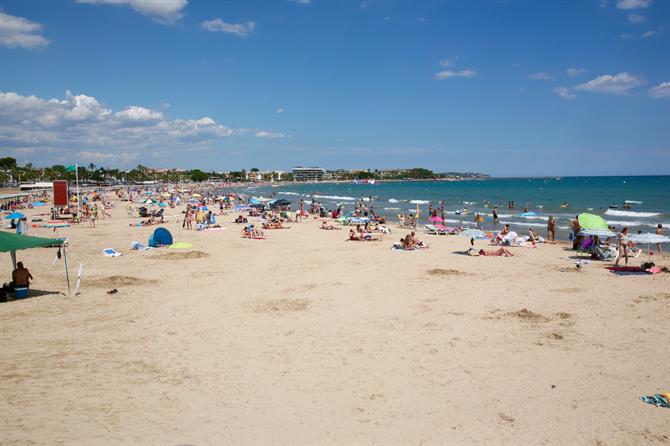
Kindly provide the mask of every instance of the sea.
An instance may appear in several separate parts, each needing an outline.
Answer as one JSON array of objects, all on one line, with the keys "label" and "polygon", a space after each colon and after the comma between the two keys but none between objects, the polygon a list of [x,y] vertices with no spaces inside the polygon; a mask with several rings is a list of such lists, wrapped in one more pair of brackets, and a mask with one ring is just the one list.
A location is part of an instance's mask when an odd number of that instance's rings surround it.
[{"label": "sea", "polygon": [[[439,208],[441,200],[445,202],[447,226],[475,226],[474,217],[477,212],[485,217],[484,229],[495,229],[491,209],[498,206],[499,225],[509,223],[516,232],[527,232],[527,228],[539,229],[543,235],[550,215],[557,219],[559,233],[567,234],[570,220],[580,213],[587,212],[601,216],[618,230],[628,226],[632,232],[654,232],[659,222],[665,228],[670,227],[670,176],[600,176],[596,177],[505,178],[457,181],[420,181],[378,182],[374,184],[350,183],[300,183],[243,187],[240,192],[257,197],[284,198],[296,204],[301,198],[308,204],[314,199],[330,210],[343,204],[345,213],[353,210],[357,200],[362,200],[378,214],[384,215],[391,220],[397,220],[397,215],[420,212],[420,223],[426,223],[428,204]],[[631,209],[623,209],[624,202],[630,203]],[[509,208],[509,201],[514,201],[514,209]]]}]

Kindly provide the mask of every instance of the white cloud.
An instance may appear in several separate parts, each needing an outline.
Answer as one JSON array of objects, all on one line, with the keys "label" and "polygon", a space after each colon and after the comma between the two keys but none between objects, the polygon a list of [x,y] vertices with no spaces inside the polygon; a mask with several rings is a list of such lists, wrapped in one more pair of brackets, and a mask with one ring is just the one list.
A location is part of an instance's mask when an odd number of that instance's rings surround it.
[{"label": "white cloud", "polygon": [[111,163],[115,165],[128,165],[130,162],[138,159],[138,153],[130,153],[124,152],[120,153],[116,153],[93,151],[80,151],[76,153],[77,160],[80,160],[81,164],[94,163]]},{"label": "white cloud", "polygon": [[451,67],[455,65],[458,59],[458,57],[453,57],[449,58],[443,59],[438,62],[442,67],[447,68]]},{"label": "white cloud", "polygon": [[133,122],[146,122],[159,121],[163,119],[163,114],[159,111],[153,110],[138,106],[130,106],[125,109],[121,111],[114,113],[116,117],[126,121]]},{"label": "white cloud", "polygon": [[647,21],[647,17],[636,13],[632,13],[634,14],[630,14],[628,18],[631,23],[639,24],[644,23]]},{"label": "white cloud", "polygon": [[618,0],[616,5],[618,9],[626,10],[642,8],[647,8],[652,2],[652,0]]},{"label": "white cloud", "polygon": [[647,91],[649,95],[655,98],[663,98],[670,97],[670,82],[662,82],[656,86],[652,87]]},{"label": "white cloud", "polygon": [[435,74],[434,78],[438,80],[443,80],[456,77],[460,77],[471,78],[476,75],[476,71],[471,69],[466,69],[458,71],[447,70],[441,71]]},{"label": "white cloud", "polygon": [[151,17],[159,22],[168,23],[173,23],[177,21],[183,16],[182,11],[187,6],[188,0],[75,0],[79,3],[98,5],[130,6],[133,9],[143,15]]},{"label": "white cloud", "polygon": [[220,18],[216,18],[211,20],[203,22],[200,26],[205,30],[213,32],[222,32],[240,37],[247,37],[252,34],[255,28],[255,22],[251,21],[237,24],[224,22]]},{"label": "white cloud", "polygon": [[263,130],[262,130],[255,133],[255,136],[259,138],[276,139],[286,138],[288,136],[282,133],[276,133]]},{"label": "white cloud", "polygon": [[574,77],[578,76],[586,72],[586,69],[580,68],[568,68],[566,71],[566,72],[569,76]]},{"label": "white cloud", "polygon": [[18,47],[31,48],[46,46],[50,43],[41,34],[42,25],[23,18],[6,14],[0,11],[0,45],[12,48]]},{"label": "white cloud", "polygon": [[570,88],[566,87],[558,87],[553,90],[556,94],[557,94],[563,99],[575,99],[578,97],[577,96]]},{"label": "white cloud", "polygon": [[289,0],[289,2],[290,2],[303,5],[309,5],[311,2],[311,0]]},{"label": "white cloud", "polygon": [[[17,93],[0,91],[0,146],[10,151],[17,148],[31,148],[39,161],[45,161],[47,153],[56,153],[73,159],[79,153],[84,153],[91,161],[108,159],[115,164],[131,161],[128,154],[138,154],[138,158],[157,150],[192,150],[198,147],[206,147],[230,136],[248,134],[248,130],[230,128],[218,123],[210,117],[191,119],[167,119],[161,111],[136,105],[129,106],[116,111],[99,102],[95,97],[67,92],[63,99],[47,99],[34,96],[25,96]],[[254,130],[258,137],[279,138],[286,135],[260,130]],[[49,155],[49,161],[55,161],[55,155]]]},{"label": "white cloud", "polygon": [[548,73],[544,72],[538,72],[536,73],[532,73],[528,76],[530,79],[537,80],[552,80],[553,76]]},{"label": "white cloud", "polygon": [[643,33],[642,36],[643,38],[647,38],[652,37],[658,35],[658,31],[652,31],[654,30]]},{"label": "white cloud", "polygon": [[391,17],[390,16],[386,16],[385,18],[384,16],[384,21],[388,22],[391,21]]},{"label": "white cloud", "polygon": [[615,75],[603,75],[585,83],[575,86],[574,89],[577,90],[596,93],[620,95],[626,95],[633,89],[645,83],[640,79],[626,72],[622,72]]},{"label": "white cloud", "polygon": [[625,33],[623,35],[622,33],[620,37],[625,40],[628,40],[632,38],[633,36],[631,34]]},{"label": "white cloud", "polygon": [[280,107],[276,109],[276,113],[279,114],[283,113],[284,111],[285,110],[281,107]]}]

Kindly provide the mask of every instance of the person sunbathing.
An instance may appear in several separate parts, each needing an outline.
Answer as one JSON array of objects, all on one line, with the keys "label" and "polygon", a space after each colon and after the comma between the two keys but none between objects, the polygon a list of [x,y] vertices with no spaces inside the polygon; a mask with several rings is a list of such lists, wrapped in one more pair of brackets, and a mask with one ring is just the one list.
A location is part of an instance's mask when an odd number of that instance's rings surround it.
[{"label": "person sunbathing", "polygon": [[263,229],[289,229],[289,227],[284,227],[281,223],[280,221],[269,221],[271,222],[263,223],[263,226],[262,224]]},{"label": "person sunbathing", "polygon": [[496,251],[486,251],[482,249],[479,251],[479,255],[482,256],[501,256],[506,257],[513,256],[513,254],[507,249],[503,247],[501,247]]},{"label": "person sunbathing", "polygon": [[342,228],[335,227],[333,223],[331,222],[323,221],[321,227],[321,229],[328,230],[339,230]]},{"label": "person sunbathing", "polygon": [[352,241],[358,241],[362,240],[362,234],[358,232],[356,232],[352,229],[350,229],[349,234],[349,240]]}]

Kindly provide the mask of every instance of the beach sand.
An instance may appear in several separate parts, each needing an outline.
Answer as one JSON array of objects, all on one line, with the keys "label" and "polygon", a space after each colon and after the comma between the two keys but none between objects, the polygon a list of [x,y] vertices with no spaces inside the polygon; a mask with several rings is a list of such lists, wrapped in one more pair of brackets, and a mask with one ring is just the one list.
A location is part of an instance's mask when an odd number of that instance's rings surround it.
[{"label": "beach sand", "polygon": [[[167,226],[177,240],[194,244],[190,250],[130,251],[130,241],[145,242],[154,228],[130,227],[124,203],[118,203],[113,218],[57,231],[71,240],[68,252],[71,276],[75,276],[80,261],[85,266],[81,295],[68,297],[62,260],[53,265],[55,249],[34,249],[17,254],[34,275],[33,298],[0,304],[0,415],[0,444],[128,445],[301,444],[510,444],[620,445],[670,444],[670,411],[641,403],[639,396],[670,391],[670,275],[616,276],[593,261],[578,271],[564,245],[514,248],[514,258],[469,257],[455,253],[469,247],[465,237],[419,235],[431,248],[417,252],[395,252],[389,246],[407,231],[397,229],[382,242],[347,242],[347,231],[319,230],[319,220],[304,221],[288,230],[267,231],[267,240],[243,240],[231,214],[217,218],[226,231],[202,232],[182,230],[177,209]],[[6,279],[12,271],[9,255],[5,255],[0,271]],[[111,247],[124,254],[117,258],[104,257],[100,250]],[[32,235],[53,236],[51,229],[31,229]],[[652,257],[657,264],[670,266],[669,258]],[[631,262],[639,266],[645,255]]]}]

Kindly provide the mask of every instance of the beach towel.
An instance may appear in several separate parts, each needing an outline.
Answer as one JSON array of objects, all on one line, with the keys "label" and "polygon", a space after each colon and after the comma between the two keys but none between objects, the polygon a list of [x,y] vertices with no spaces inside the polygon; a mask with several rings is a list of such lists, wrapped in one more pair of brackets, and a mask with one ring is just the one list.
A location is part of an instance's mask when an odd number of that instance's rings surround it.
[{"label": "beach towel", "polygon": [[643,275],[654,274],[654,272],[647,270],[641,268],[636,266],[626,266],[620,267],[611,266],[607,267],[604,267],[614,274],[619,275]]},{"label": "beach towel", "polygon": [[169,246],[168,249],[186,249],[191,248],[194,246],[192,244],[185,242],[176,242],[178,243],[174,243]]},{"label": "beach towel", "polygon": [[654,406],[666,408],[670,408],[670,392],[662,394],[657,394],[650,396],[644,396],[640,397],[640,400],[648,404],[654,405]]},{"label": "beach towel", "polygon": [[103,255],[109,257],[117,257],[123,255],[112,248],[107,248],[102,251]]},{"label": "beach towel", "polygon": [[151,248],[144,245],[136,241],[132,241],[130,245],[130,246],[132,250],[145,251],[151,249]]}]

